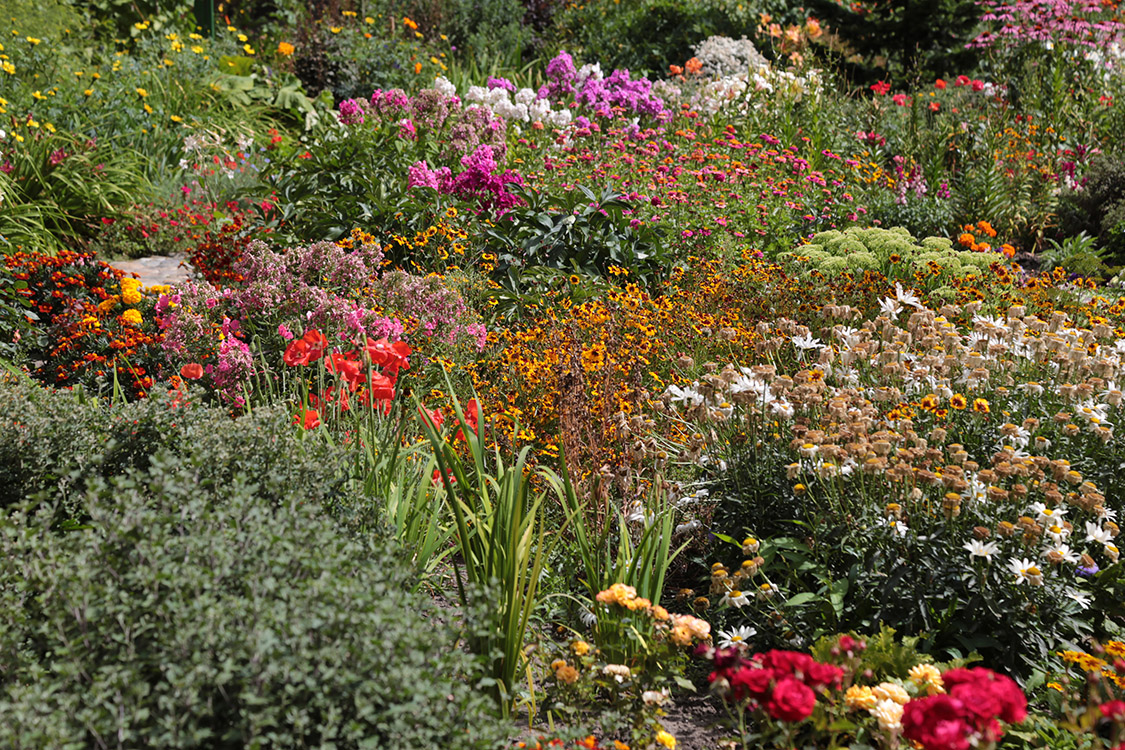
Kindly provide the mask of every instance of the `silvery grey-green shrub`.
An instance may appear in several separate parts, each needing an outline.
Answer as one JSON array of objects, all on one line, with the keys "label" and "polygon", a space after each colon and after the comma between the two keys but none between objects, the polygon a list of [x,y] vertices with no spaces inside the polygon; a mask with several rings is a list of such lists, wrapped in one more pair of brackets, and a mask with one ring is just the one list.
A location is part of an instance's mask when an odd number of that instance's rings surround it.
[{"label": "silvery grey-green shrub", "polygon": [[54,748],[474,748],[495,746],[498,731],[482,694],[473,689],[474,663],[455,647],[456,635],[433,619],[427,602],[408,592],[409,576],[399,557],[382,545],[359,542],[297,493],[263,502],[259,482],[242,471],[221,485],[201,486],[202,467],[186,465],[164,448],[150,457],[148,468],[113,477],[91,479],[82,506],[85,529],[54,532],[54,509],[43,503],[11,509],[0,521],[0,706],[0,747],[12,750]]}]

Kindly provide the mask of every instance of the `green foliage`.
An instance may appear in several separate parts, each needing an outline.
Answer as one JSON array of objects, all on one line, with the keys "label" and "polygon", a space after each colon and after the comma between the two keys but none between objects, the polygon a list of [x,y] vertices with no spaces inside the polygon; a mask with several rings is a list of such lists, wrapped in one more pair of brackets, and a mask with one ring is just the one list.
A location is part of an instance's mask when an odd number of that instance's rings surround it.
[{"label": "green foliage", "polygon": [[530,44],[530,31],[523,26],[524,4],[521,0],[445,0],[444,5],[445,20],[441,23],[441,30],[456,48],[458,58],[464,60],[475,60],[478,64],[502,59],[505,65],[517,67],[521,64],[524,49]]},{"label": "green foliage", "polygon": [[1093,160],[1080,188],[1064,192],[1060,198],[1058,234],[1063,237],[1079,236],[1084,233],[1095,239],[1097,244],[1111,265],[1125,265],[1125,159],[1116,154],[1102,154]]},{"label": "green foliage", "polygon": [[529,620],[540,598],[538,590],[546,548],[546,531],[542,521],[541,506],[546,492],[533,493],[528,458],[530,447],[522,449],[513,463],[505,464],[498,449],[490,458],[485,447],[485,418],[475,398],[463,408],[455,398],[456,427],[469,449],[465,457],[429,418],[426,427],[446,492],[445,497],[457,529],[457,547],[462,563],[455,570],[459,597],[466,611],[479,604],[480,593],[488,590],[491,606],[481,628],[469,638],[469,648],[489,661],[489,688],[506,716],[513,702]]},{"label": "green foliage", "polygon": [[[848,634],[857,641],[864,641],[865,647],[861,653],[860,663],[855,671],[862,674],[866,669],[877,675],[905,680],[910,669],[919,664],[933,662],[932,656],[918,651],[920,636],[897,637],[896,630],[885,623],[880,623],[878,631],[865,637],[853,632]],[[816,661],[831,662],[835,656],[832,652],[840,639],[840,635],[830,635],[819,638],[809,651]],[[962,660],[954,666],[962,666],[972,660]]]},{"label": "green foliage", "polygon": [[1038,256],[1041,271],[1049,271],[1059,267],[1083,277],[1095,278],[1108,276],[1111,272],[1105,263],[1107,251],[1097,247],[1097,239],[1081,231],[1078,235],[1064,239],[1061,243],[1052,239],[1048,240],[1049,248]]},{"label": "green foliage", "polygon": [[279,410],[259,410],[233,421],[224,410],[204,408],[174,394],[155,393],[147,399],[112,407],[104,400],[83,397],[82,391],[68,392],[42,388],[26,380],[5,375],[0,383],[0,507],[10,507],[28,498],[54,504],[61,520],[80,518],[84,512],[83,498],[91,485],[131,471],[145,471],[157,453],[176,458],[186,469],[194,470],[201,485],[221,487],[241,475],[255,484],[257,497],[264,503],[280,503],[293,493],[314,505],[329,500],[337,490],[339,481],[329,479],[341,466],[339,453],[313,441],[301,442],[289,424],[289,416]]},{"label": "green foliage", "polygon": [[[74,3],[63,0],[0,0],[0,27],[6,30],[9,26],[27,35],[52,39],[61,39],[69,32],[80,32],[85,21]],[[89,3],[94,7],[98,3]]]},{"label": "green foliage", "polygon": [[130,202],[134,194],[143,184],[142,167],[134,152],[107,142],[100,143],[71,133],[34,130],[20,143],[11,138],[0,142],[0,160],[12,169],[0,175],[0,251],[11,252],[15,249],[56,251],[75,238],[92,233],[93,219],[115,213]]},{"label": "green foliage", "polygon": [[606,71],[616,68],[627,69],[634,73],[663,75],[671,63],[679,64],[691,57],[693,45],[710,36],[721,35],[737,38],[752,32],[758,20],[750,4],[737,4],[728,0],[705,0],[701,2],[685,3],[674,0],[636,0],[629,2],[614,0],[592,0],[581,4],[571,4],[555,18],[563,43],[586,59],[598,61]]},{"label": "green foliage", "polygon": [[818,18],[841,37],[844,43],[856,55],[841,61],[852,80],[863,83],[886,78],[923,80],[971,69],[977,54],[964,48],[972,36],[982,9],[975,0],[903,0],[896,2],[837,3],[832,0],[812,0],[807,5],[810,14]]},{"label": "green foliage", "polygon": [[[493,748],[503,732],[487,713],[488,703],[472,686],[473,663],[452,645],[456,638],[408,588],[410,581],[399,556],[384,544],[361,543],[343,535],[299,486],[284,487],[275,502],[261,495],[265,472],[237,471],[221,482],[207,469],[161,448],[144,469],[90,481],[80,509],[89,522],[82,529],[58,535],[50,531],[55,509],[17,509],[0,522],[0,601],[6,614],[0,637],[5,676],[0,703],[0,744],[8,748],[97,747],[109,740],[133,747],[190,748]],[[329,481],[323,469],[311,469],[309,480]]]},{"label": "green foliage", "polygon": [[541,268],[593,276],[609,277],[611,265],[627,269],[631,280],[647,285],[657,281],[670,271],[672,261],[668,249],[656,229],[648,225],[633,227],[625,211],[632,208],[632,204],[609,187],[603,189],[600,194],[584,186],[555,195],[512,186],[512,191],[524,199],[525,204],[511,209],[488,230],[487,235],[498,256],[496,272],[506,277],[505,284],[511,290],[523,290],[525,271]]}]

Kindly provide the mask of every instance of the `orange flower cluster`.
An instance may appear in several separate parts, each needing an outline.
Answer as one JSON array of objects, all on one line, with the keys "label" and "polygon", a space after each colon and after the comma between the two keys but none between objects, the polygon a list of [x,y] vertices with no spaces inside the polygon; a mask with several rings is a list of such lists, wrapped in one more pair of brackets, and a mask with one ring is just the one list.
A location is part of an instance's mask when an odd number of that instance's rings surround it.
[{"label": "orange flower cluster", "polygon": [[38,317],[44,343],[34,345],[27,353],[29,359],[43,361],[46,365],[32,372],[33,376],[58,387],[82,384],[96,390],[115,374],[119,384],[131,398],[143,396],[151,389],[162,359],[158,346],[161,336],[151,318],[152,299],[141,291],[140,285],[117,270],[87,254],[65,250],[54,256],[32,252],[18,252],[4,258],[15,279],[26,281],[28,286],[19,293],[30,300]]}]

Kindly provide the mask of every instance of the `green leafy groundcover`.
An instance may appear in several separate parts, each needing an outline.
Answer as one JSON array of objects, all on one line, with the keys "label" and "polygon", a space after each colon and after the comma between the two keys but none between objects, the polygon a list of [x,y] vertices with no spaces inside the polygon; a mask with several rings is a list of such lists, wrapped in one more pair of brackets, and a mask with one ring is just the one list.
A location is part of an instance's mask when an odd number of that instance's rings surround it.
[{"label": "green leafy groundcover", "polygon": [[[389,545],[352,538],[295,481],[291,492],[268,492],[268,473],[245,464],[221,479],[164,444],[122,471],[90,474],[81,501],[82,528],[59,532],[52,503],[19,504],[0,520],[0,691],[0,747],[9,748],[328,748],[471,748],[495,746],[498,736],[482,691],[476,691],[475,664],[455,646],[458,634],[434,620],[428,603],[409,593],[410,569]],[[70,401],[72,415],[80,424],[103,408],[60,393],[49,398]],[[170,444],[188,436],[182,428],[169,423]],[[269,426],[274,435],[289,431],[277,413]],[[294,455],[314,484],[316,472]],[[168,407],[155,399],[148,409]]]}]

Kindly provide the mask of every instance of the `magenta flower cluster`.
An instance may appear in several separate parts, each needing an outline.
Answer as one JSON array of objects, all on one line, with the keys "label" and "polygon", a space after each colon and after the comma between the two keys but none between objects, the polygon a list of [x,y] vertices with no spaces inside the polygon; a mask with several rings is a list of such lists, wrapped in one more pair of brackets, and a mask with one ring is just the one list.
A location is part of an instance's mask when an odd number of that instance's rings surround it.
[{"label": "magenta flower cluster", "polygon": [[672,113],[665,108],[664,101],[653,92],[653,82],[644,77],[633,79],[628,70],[616,70],[606,78],[591,74],[580,76],[572,57],[565,51],[561,51],[545,68],[547,83],[538,90],[538,97],[566,103],[572,101],[591,110],[599,117],[610,118],[617,112],[653,117],[660,119],[671,119]]},{"label": "magenta flower cluster", "polygon": [[401,272],[382,274],[384,255],[378,243],[362,244],[351,250],[327,241],[277,252],[264,242],[253,242],[235,268],[244,281],[222,289],[186,281],[175,295],[162,295],[155,308],[158,323],[164,333],[163,347],[170,363],[175,367],[188,362],[205,363],[204,372],[223,401],[240,407],[266,363],[279,359],[287,338],[309,329],[318,329],[331,338],[359,342],[374,339],[407,340],[417,344],[430,340],[437,344],[482,346],[485,332],[457,292],[444,286],[439,279],[424,279]]},{"label": "magenta flower cluster", "polygon": [[970,48],[983,49],[994,47],[1017,47],[1030,43],[1103,48],[1121,39],[1125,26],[1110,14],[1110,10],[1099,0],[984,0],[979,4],[986,9],[980,21],[999,23],[999,30],[983,32],[966,46]]},{"label": "magenta flower cluster", "polygon": [[461,158],[462,171],[455,175],[449,167],[442,167],[433,171],[425,161],[418,161],[408,169],[408,186],[431,188],[445,195],[452,195],[462,200],[476,202],[481,209],[500,213],[522,202],[520,198],[509,191],[508,186],[514,184],[523,185],[523,178],[518,172],[508,169],[498,174],[499,167],[491,145],[479,145],[474,152]]}]

